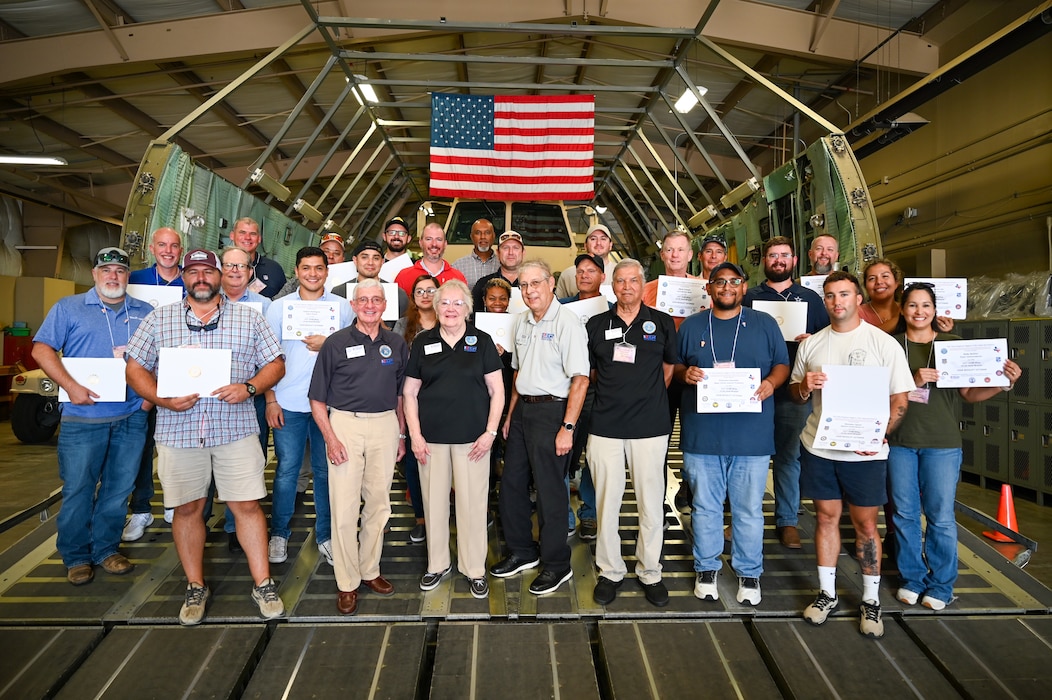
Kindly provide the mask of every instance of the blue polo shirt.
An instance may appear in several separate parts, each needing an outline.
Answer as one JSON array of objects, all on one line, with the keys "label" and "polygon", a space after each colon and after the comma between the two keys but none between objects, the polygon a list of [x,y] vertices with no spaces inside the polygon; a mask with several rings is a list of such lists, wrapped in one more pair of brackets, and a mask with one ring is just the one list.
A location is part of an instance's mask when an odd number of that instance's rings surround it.
[{"label": "blue polo shirt", "polygon": [[[126,295],[123,305],[115,312],[104,304],[93,287],[86,293],[63,298],[52,307],[33,340],[62,352],[65,357],[91,358],[113,358],[115,347],[126,347],[141,322],[154,309],[149,303]],[[142,400],[129,385],[127,389],[127,399],[123,402],[100,402],[90,405],[62,404],[63,418],[84,421],[108,421],[126,417],[142,406]]]},{"label": "blue polo shirt", "polygon": [[173,281],[169,282],[165,281],[160,275],[157,269],[157,264],[152,266],[132,271],[129,277],[129,284],[138,284],[158,286],[167,286],[184,288],[184,284],[181,275],[177,275]]}]

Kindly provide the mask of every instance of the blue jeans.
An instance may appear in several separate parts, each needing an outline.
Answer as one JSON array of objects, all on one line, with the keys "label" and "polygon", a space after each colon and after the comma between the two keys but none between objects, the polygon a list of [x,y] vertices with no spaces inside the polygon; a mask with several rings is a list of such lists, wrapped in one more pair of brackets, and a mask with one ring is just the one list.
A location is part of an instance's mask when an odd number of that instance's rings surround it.
[{"label": "blue jeans", "polygon": [[126,418],[105,423],[62,422],[58,443],[58,457],[63,499],[57,519],[57,547],[66,568],[84,564],[98,564],[118,551],[128,503],[138,469],[146,434],[147,415],[145,411],[137,410]]},{"label": "blue jeans", "polygon": [[[957,527],[954,512],[954,502],[962,459],[962,450],[958,448],[939,449],[931,448],[917,449],[893,446],[890,450],[888,463],[889,475],[895,507],[892,515],[898,547],[897,561],[903,587],[918,594],[926,594],[947,603],[952,601],[954,584],[958,576]],[[922,513],[927,521],[922,544],[921,517]]]},{"label": "blue jeans", "polygon": [[[576,515],[580,520],[589,519],[596,520],[595,489],[590,468],[586,462],[581,471],[578,490],[579,498],[581,504]],[[573,529],[576,523],[574,512],[571,503],[568,513],[568,528]],[[570,494],[570,480],[568,475],[566,480],[568,499]]]},{"label": "blue jeans", "polygon": [[150,513],[152,509],[151,502],[155,494],[154,481],[154,458],[155,442],[154,438],[157,410],[155,406],[147,414],[147,425],[145,435],[145,440],[130,502],[130,512],[133,514]]},{"label": "blue jeans", "polygon": [[726,500],[730,501],[733,535],[731,565],[738,576],[759,578],[763,570],[763,535],[764,525],[762,507],[770,456],[725,456],[684,453],[684,473],[693,493],[691,524],[694,542],[693,551],[695,572],[717,571],[722,567],[720,559],[724,547],[723,526],[723,507]]},{"label": "blue jeans", "polygon": [[273,485],[271,525],[271,535],[288,539],[291,535],[290,522],[294,512],[298,481],[307,441],[310,440],[310,458],[314,481],[315,525],[315,538],[318,544],[331,540],[331,521],[328,482],[328,465],[324,439],[311,413],[283,410],[284,427],[272,429],[277,461],[277,465]]},{"label": "blue jeans", "polygon": [[811,402],[799,405],[788,399],[782,400],[776,398],[774,416],[775,421],[774,428],[775,453],[772,457],[776,527],[796,526],[798,522],[798,514],[800,503],[800,436],[811,410]]}]

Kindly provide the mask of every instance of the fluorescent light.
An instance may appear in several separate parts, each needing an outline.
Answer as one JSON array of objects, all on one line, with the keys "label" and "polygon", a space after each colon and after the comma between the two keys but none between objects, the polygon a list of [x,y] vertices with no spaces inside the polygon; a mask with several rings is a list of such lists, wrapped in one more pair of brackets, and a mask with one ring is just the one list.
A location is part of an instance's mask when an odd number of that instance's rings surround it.
[{"label": "fluorescent light", "polygon": [[8,155],[0,155],[0,164],[23,165],[49,165],[64,166],[69,164],[64,158],[51,156],[30,156]]},{"label": "fluorescent light", "polygon": [[[680,113],[685,114],[689,112],[698,104],[699,100],[693,91],[688,87],[678,99],[674,106],[675,110]],[[703,96],[707,93],[707,88],[700,85],[696,87],[699,94]]]},{"label": "fluorescent light", "polygon": [[314,223],[320,224],[324,221],[324,217],[320,211],[316,208],[302,199],[298,199],[292,204],[292,208],[299,213],[305,218]]},{"label": "fluorescent light", "polygon": [[740,185],[729,192],[721,198],[720,203],[724,209],[728,209],[739,203],[760,189],[759,183],[755,177],[751,177]]},{"label": "fluorescent light", "polygon": [[250,176],[250,182],[257,185],[282,202],[287,202],[291,195],[290,189],[275,179],[261,168],[257,168]]},{"label": "fluorescent light", "polygon": [[601,215],[606,213],[608,209],[607,207],[601,205],[597,205],[595,208],[596,212]]},{"label": "fluorescent light", "polygon": [[357,88],[354,92],[356,98],[359,104],[364,104],[362,98],[371,103],[378,103],[379,99],[373,86],[369,84],[367,76],[354,74],[356,83],[355,87]]}]

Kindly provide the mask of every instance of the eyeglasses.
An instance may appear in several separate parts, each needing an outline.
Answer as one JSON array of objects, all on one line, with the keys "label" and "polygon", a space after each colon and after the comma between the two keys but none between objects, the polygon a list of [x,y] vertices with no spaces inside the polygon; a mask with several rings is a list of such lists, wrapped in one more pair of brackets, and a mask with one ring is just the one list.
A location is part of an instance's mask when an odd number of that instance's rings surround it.
[{"label": "eyeglasses", "polygon": [[718,288],[723,288],[729,285],[733,287],[740,287],[744,282],[744,280],[740,278],[733,278],[731,279],[722,278],[709,281],[711,285]]},{"label": "eyeglasses", "polygon": [[414,295],[420,297],[429,297],[434,296],[437,290],[434,288],[422,288],[414,291]]},{"label": "eyeglasses", "polygon": [[119,264],[129,268],[130,264],[130,258],[122,253],[114,250],[104,252],[100,252],[95,259],[95,267],[105,264]]},{"label": "eyeglasses", "polygon": [[222,268],[227,271],[236,270],[244,270],[250,267],[248,264],[242,263],[222,263]]},{"label": "eyeglasses", "polygon": [[546,277],[539,280],[534,280],[524,283],[520,281],[520,287],[524,287],[527,289],[538,289],[547,284],[550,278]]},{"label": "eyeglasses", "polygon": [[791,259],[794,255],[790,252],[785,252],[781,253],[769,253],[765,256],[768,260],[787,259]]},{"label": "eyeglasses", "polygon": [[385,301],[385,297],[360,297],[355,299],[355,303],[362,305],[377,305],[381,304]]},{"label": "eyeglasses", "polygon": [[461,308],[466,306],[466,302],[463,300],[442,299],[439,303],[440,306],[445,307],[450,307]]},{"label": "eyeglasses", "polygon": [[[216,316],[214,320],[204,325],[196,325],[191,322],[191,310],[188,306],[185,313],[186,315],[185,322],[188,330],[192,332],[210,332],[215,330],[219,324],[221,316],[221,307],[217,307]],[[198,320],[195,315],[193,320]]]},{"label": "eyeglasses", "polygon": [[396,230],[386,230],[385,233],[390,236],[395,237],[408,237],[408,231]]}]

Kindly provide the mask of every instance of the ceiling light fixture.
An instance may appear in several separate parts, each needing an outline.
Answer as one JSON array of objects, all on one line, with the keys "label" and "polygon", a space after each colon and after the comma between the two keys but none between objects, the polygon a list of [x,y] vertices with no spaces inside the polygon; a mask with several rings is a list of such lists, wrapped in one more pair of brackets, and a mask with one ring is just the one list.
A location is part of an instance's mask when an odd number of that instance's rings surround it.
[{"label": "ceiling light fixture", "polygon": [[257,185],[282,202],[287,202],[291,196],[291,192],[289,188],[274,178],[261,168],[257,168],[249,178],[250,182]]},{"label": "ceiling light fixture", "polygon": [[[676,111],[683,114],[689,113],[699,102],[697,95],[688,86],[681,96],[677,100],[674,105]],[[698,93],[703,96],[707,93],[707,88],[699,85],[696,88]]]},{"label": "ceiling light fixture", "polygon": [[359,104],[364,104],[363,99],[368,102],[374,104],[380,102],[374,88],[368,81],[367,75],[354,74],[356,84],[355,87],[357,88],[354,92],[356,98]]},{"label": "ceiling light fixture", "polygon": [[69,164],[64,158],[52,156],[32,156],[10,155],[0,155],[0,164],[21,165],[44,165],[65,166]]}]

